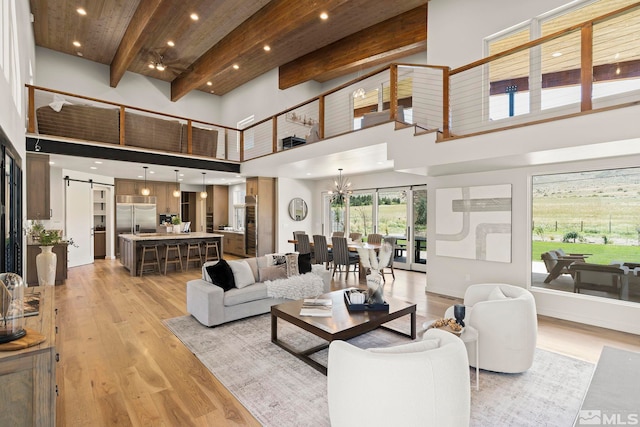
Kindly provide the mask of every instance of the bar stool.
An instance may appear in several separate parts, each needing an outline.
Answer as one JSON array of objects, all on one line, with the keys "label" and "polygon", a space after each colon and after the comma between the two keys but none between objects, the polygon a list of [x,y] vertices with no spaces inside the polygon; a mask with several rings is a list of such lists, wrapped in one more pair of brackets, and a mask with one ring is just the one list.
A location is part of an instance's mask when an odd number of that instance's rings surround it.
[{"label": "bar stool", "polygon": [[[201,248],[199,242],[195,241],[188,241],[187,244],[187,250],[186,265],[185,269],[188,270],[190,262],[198,262],[201,267],[203,262],[202,259],[202,255]],[[191,258],[192,251],[197,251],[197,259],[191,259]]]},{"label": "bar stool", "polygon": [[[218,243],[217,241],[206,241],[204,249],[204,258],[203,262],[212,261],[220,261],[220,255]],[[211,255],[210,253],[211,250]]]},{"label": "bar stool", "polygon": [[[180,266],[181,273],[183,270],[182,261],[180,249],[180,243],[165,243],[165,257],[164,276],[167,272],[167,265],[171,263],[172,264],[176,264]],[[170,260],[169,255],[171,251],[173,256]],[[177,272],[177,266],[176,269]]]},{"label": "bar stool", "polygon": [[[161,273],[160,260],[158,250],[158,244],[141,244],[142,249],[140,265],[140,271],[139,275],[142,277],[145,267],[149,266],[153,267],[153,271],[154,273],[157,267],[157,273]],[[147,253],[152,254],[151,258],[147,261]]]}]

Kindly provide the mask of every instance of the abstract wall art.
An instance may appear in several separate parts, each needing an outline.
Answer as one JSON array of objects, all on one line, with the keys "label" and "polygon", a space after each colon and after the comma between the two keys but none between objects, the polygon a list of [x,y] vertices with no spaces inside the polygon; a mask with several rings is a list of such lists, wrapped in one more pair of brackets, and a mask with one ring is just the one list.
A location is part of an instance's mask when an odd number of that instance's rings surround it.
[{"label": "abstract wall art", "polygon": [[436,255],[442,256],[511,263],[511,210],[512,198],[511,184],[436,189]]}]

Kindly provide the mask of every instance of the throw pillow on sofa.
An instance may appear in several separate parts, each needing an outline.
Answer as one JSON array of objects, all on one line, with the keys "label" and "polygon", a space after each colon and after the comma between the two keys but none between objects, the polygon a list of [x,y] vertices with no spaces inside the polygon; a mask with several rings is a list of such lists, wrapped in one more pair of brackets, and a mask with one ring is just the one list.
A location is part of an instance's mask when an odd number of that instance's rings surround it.
[{"label": "throw pillow on sofa", "polygon": [[304,274],[312,271],[311,262],[311,254],[309,253],[307,254],[299,254],[297,259],[298,265],[298,270],[300,274]]},{"label": "throw pillow on sofa", "polygon": [[298,253],[288,253],[285,255],[286,261],[286,271],[287,277],[291,277],[294,276],[299,275],[298,262]]},{"label": "throw pillow on sofa", "polygon": [[238,261],[232,261],[228,263],[233,273],[234,282],[236,287],[240,289],[255,283],[255,279],[252,271],[250,265],[245,261],[242,260]]},{"label": "throw pillow on sofa", "polygon": [[277,280],[278,279],[283,279],[287,278],[286,269],[284,264],[280,264],[282,265],[261,267],[259,269],[259,279],[261,282]]},{"label": "throw pillow on sofa", "polygon": [[213,284],[220,287],[225,291],[227,291],[235,287],[234,277],[233,272],[226,260],[223,259],[212,265],[209,265],[205,267],[208,274]]}]

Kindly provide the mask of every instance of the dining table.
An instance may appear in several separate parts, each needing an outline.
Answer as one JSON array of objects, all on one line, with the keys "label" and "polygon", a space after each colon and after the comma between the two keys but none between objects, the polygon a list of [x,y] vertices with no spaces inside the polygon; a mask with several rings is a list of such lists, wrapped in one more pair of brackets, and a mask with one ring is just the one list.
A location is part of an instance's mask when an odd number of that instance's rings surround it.
[{"label": "dining table", "polygon": [[[356,252],[360,249],[373,249],[377,254],[382,246],[382,243],[378,244],[374,244],[365,242],[351,241],[347,240],[347,246],[350,252]],[[366,272],[362,265],[360,261],[358,267],[359,275],[359,283],[366,283]],[[289,239],[288,242],[295,245],[299,242],[295,239]],[[327,247],[330,248],[333,246],[329,239],[327,242]],[[313,249],[313,241],[311,241],[310,244]]]}]

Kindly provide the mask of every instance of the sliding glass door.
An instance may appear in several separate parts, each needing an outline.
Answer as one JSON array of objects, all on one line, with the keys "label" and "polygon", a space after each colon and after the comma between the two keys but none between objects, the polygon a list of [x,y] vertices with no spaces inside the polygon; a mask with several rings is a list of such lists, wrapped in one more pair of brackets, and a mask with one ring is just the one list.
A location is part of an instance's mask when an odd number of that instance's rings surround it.
[{"label": "sliding glass door", "polygon": [[419,271],[426,271],[427,255],[426,247],[427,225],[427,190],[425,185],[420,187],[398,187],[364,191],[357,191],[345,198],[344,202],[335,201],[327,194],[323,194],[323,233],[329,238],[334,231],[344,231],[347,237],[349,233],[360,232],[365,242],[369,234],[376,233],[396,238],[396,248],[394,252],[394,268]]}]

